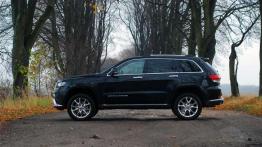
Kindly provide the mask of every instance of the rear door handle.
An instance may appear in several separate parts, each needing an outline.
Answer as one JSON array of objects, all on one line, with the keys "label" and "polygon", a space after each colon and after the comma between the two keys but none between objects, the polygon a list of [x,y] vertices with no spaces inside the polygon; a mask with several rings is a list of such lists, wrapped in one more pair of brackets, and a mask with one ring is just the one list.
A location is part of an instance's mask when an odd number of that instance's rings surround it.
[{"label": "rear door handle", "polygon": [[140,76],[134,76],[133,79],[142,79],[144,77]]},{"label": "rear door handle", "polygon": [[174,78],[178,78],[178,75],[170,75],[167,77]]}]

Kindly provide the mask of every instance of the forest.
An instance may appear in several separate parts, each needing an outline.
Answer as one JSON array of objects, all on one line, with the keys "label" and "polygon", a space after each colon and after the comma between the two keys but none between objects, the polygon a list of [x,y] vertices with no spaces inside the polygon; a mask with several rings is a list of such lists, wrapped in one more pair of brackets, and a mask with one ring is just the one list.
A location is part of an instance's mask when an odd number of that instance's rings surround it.
[{"label": "forest", "polygon": [[[118,146],[136,147],[181,146],[229,147],[236,146],[262,146],[262,0],[0,0],[0,147],[41,146]],[[133,72],[135,68],[127,68],[134,73],[121,73],[119,69],[129,64],[127,58],[140,58],[139,72]],[[178,63],[182,65],[179,60],[195,62],[195,69],[185,71],[174,68]],[[169,70],[150,71],[147,64],[154,68],[167,67]],[[148,64],[150,55],[157,55],[155,62]],[[177,59],[170,60],[171,56]],[[164,58],[170,61],[164,62]],[[167,65],[161,64],[160,60]]]},{"label": "forest", "polygon": [[[15,99],[30,95],[42,96],[50,94],[57,80],[75,75],[95,73],[123,59],[134,56],[147,56],[151,54],[163,54],[188,55],[208,58],[210,64],[214,63],[214,59],[215,55],[222,52],[229,53],[229,73],[232,96],[240,96],[238,81],[237,77],[239,61],[238,55],[239,49],[243,42],[255,39],[260,40],[260,61],[259,90],[258,95],[262,97],[262,51],[261,22],[262,2],[259,0],[0,0],[0,60],[1,64],[0,93],[0,97],[12,97]],[[118,51],[119,53],[118,57],[112,57],[108,56],[112,49],[112,43],[114,39],[121,36],[115,36],[114,33],[118,28],[119,24],[123,24],[132,38],[128,41],[132,44],[128,49],[124,48]],[[225,48],[221,49],[222,44],[229,44]],[[120,35],[129,35],[125,33]]]}]

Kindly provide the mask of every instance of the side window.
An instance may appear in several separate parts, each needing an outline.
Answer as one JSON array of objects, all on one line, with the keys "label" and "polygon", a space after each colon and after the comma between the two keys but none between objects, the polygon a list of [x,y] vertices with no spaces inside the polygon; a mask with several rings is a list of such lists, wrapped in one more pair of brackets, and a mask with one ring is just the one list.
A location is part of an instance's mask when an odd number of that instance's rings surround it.
[{"label": "side window", "polygon": [[133,60],[129,62],[128,60],[127,63],[125,63],[118,68],[118,73],[121,74],[142,74],[144,69],[144,60]]},{"label": "side window", "polygon": [[186,60],[175,60],[174,63],[175,61],[174,68],[175,72],[200,72],[201,70],[194,62]]},{"label": "side window", "polygon": [[172,64],[173,64],[173,60],[163,59],[147,59],[146,62],[145,69],[144,73],[157,73],[172,72],[174,71]]}]

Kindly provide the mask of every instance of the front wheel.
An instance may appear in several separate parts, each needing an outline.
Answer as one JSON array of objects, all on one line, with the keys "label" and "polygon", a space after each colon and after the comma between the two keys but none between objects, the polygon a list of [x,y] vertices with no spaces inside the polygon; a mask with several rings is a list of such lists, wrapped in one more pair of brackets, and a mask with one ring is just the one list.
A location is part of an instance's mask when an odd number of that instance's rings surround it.
[{"label": "front wheel", "polygon": [[173,113],[179,118],[185,120],[193,120],[197,118],[201,113],[202,109],[202,105],[200,99],[194,94],[189,93],[185,93],[177,97],[172,108]]},{"label": "front wheel", "polygon": [[94,101],[93,102],[92,98],[85,94],[78,94],[73,96],[72,96],[68,102],[67,109],[69,115],[72,119],[80,121],[85,120],[87,120],[93,117],[97,113],[97,109],[96,109]]}]

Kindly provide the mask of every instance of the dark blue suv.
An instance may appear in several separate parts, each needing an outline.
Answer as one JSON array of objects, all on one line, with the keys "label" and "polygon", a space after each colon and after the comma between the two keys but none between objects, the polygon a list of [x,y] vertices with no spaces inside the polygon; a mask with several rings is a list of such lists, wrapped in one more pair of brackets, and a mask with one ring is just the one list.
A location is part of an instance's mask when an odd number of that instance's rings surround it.
[{"label": "dark blue suv", "polygon": [[67,109],[71,118],[75,120],[88,120],[97,114],[98,110],[107,109],[171,109],[178,118],[186,120],[196,119],[200,114],[202,110],[202,107],[210,107],[224,103],[220,87],[220,77],[216,71],[212,67],[212,66],[200,58],[189,56],[179,56],[157,55],[158,56],[138,57],[130,58],[119,63],[101,73],[90,75],[84,75],[76,76],[66,79],[57,82],[53,95],[54,99],[54,107],[61,109]]}]

